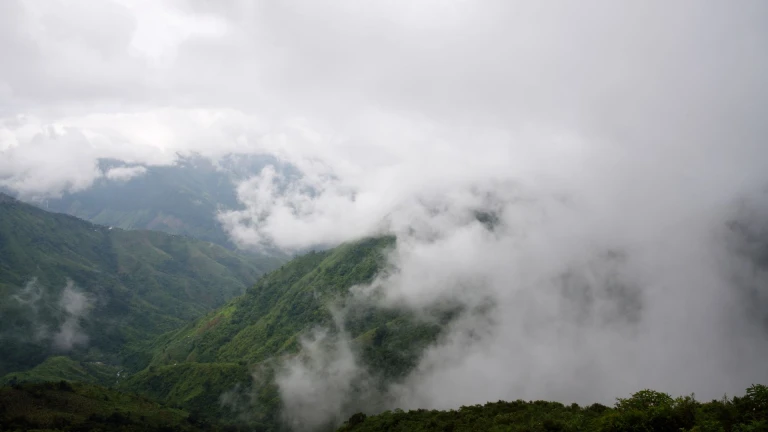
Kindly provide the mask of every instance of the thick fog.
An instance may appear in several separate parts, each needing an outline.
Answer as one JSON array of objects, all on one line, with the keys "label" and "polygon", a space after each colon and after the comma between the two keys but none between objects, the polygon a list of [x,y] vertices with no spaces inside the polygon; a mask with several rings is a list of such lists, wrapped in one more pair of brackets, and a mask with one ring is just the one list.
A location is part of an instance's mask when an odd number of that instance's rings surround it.
[{"label": "thick fog", "polygon": [[[76,8],[10,0],[0,6],[0,53],[13,60],[0,74],[0,185],[35,196],[87,187],[97,177],[96,158],[106,156],[147,163],[172,163],[176,152],[196,151],[212,157],[230,152],[269,153],[295,166],[303,175],[286,183],[277,169],[266,169],[237,188],[245,210],[220,213],[220,220],[237,242],[298,250],[384,233],[399,235],[389,261],[394,270],[368,287],[357,287],[358,296],[379,288],[386,293],[382,306],[425,310],[431,303],[447,298],[486,312],[464,314],[425,355],[409,379],[389,390],[393,406],[447,408],[499,399],[535,398],[602,403],[643,388],[715,398],[768,380],[766,240],[768,227],[768,4],[761,1],[542,2],[478,1],[167,1],[74,2]],[[304,424],[319,424],[329,418],[307,409],[306,394],[343,392],[358,373],[352,351],[340,351],[328,359],[290,364],[280,382],[286,407],[307,412]],[[326,365],[342,361],[331,375],[313,373],[312,365]],[[112,172],[117,179],[142,172]],[[333,394],[331,412],[343,406]]]}]

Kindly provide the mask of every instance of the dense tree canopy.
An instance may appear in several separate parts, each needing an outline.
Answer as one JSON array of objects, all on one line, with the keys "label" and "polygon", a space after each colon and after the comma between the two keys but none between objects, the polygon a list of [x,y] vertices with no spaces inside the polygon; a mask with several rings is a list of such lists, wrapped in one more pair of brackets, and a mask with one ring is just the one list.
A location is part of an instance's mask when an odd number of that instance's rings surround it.
[{"label": "dense tree canopy", "polygon": [[582,407],[576,404],[566,405],[557,402],[533,401],[494,402],[483,405],[467,406],[452,411],[416,410],[405,412],[401,410],[389,411],[371,417],[361,413],[353,414],[338,432],[409,431],[488,431],[527,432],[577,431],[626,432],[677,432],[681,431],[700,432],[749,432],[768,431],[768,388],[764,385],[754,385],[747,389],[746,396],[701,403],[692,396],[674,398],[667,394],[650,390],[642,390],[625,399],[620,398],[612,408],[597,404]]}]

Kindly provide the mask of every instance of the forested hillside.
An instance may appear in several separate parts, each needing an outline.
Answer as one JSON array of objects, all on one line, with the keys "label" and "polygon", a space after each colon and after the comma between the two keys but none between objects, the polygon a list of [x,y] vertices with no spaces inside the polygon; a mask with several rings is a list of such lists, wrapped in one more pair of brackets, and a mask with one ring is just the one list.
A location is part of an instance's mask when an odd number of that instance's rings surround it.
[{"label": "forested hillside", "polygon": [[158,335],[183,325],[241,293],[262,274],[280,264],[279,259],[244,256],[208,242],[151,231],[129,231],[92,224],[68,215],[51,213],[0,194],[0,339],[4,348],[0,363],[0,375],[33,367],[52,354],[65,354],[79,360],[119,365],[129,369],[142,367],[149,359],[139,355],[145,343]]},{"label": "forested hillside", "polygon": [[[274,381],[274,366],[281,361],[296,355],[300,347],[300,339],[314,328],[324,328],[337,333],[342,331],[351,339],[352,348],[372,372],[374,381],[378,380],[383,385],[397,380],[414,367],[423,348],[435,339],[440,332],[442,323],[421,321],[402,311],[380,309],[364,304],[356,304],[347,298],[350,287],[371,280],[384,263],[384,251],[394,243],[394,238],[384,237],[346,244],[329,251],[310,253],[296,259],[262,278],[241,297],[185,327],[160,337],[154,344],[153,357],[148,368],[130,377],[121,387],[179,406],[202,415],[217,416],[228,413],[231,406],[218,403],[222,394],[237,389],[236,397],[245,397],[249,420],[268,428],[273,428],[280,424],[279,411],[281,403]],[[249,372],[258,370],[263,379],[254,384]],[[346,308],[343,317],[333,317],[333,307]],[[444,322],[450,319],[452,310],[438,311]]]},{"label": "forested hillside", "polygon": [[425,410],[421,409],[405,412],[401,410],[389,411],[373,416],[367,416],[362,413],[355,414],[340,428],[338,432],[429,431],[473,432],[478,431],[536,432],[559,431],[567,432],[586,431],[617,432],[625,431],[714,432],[718,431],[753,432],[768,430],[768,386],[754,385],[747,389],[745,395],[702,403],[691,396],[673,398],[667,394],[650,390],[639,391],[628,398],[619,398],[613,408],[598,404],[580,406],[576,404],[566,405],[557,402],[537,401],[492,402],[484,405],[466,406],[450,411]]}]

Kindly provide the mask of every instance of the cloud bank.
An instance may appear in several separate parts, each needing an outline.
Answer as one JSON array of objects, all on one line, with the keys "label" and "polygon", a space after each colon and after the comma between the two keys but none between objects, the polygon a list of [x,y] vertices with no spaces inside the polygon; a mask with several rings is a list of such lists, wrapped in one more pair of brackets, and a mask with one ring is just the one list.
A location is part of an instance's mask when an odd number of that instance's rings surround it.
[{"label": "cloud bank", "polygon": [[[765,269],[733,246],[745,242],[728,224],[740,218],[739,203],[751,202],[754,221],[768,218],[764,210],[768,180],[762,166],[768,158],[764,114],[768,95],[758,72],[766,70],[765,8],[755,3],[742,8],[669,6],[656,3],[631,6],[596,2],[555,8],[528,4],[456,2],[428,8],[393,6],[369,13],[349,4],[317,10],[302,3],[301,16],[288,7],[276,9],[298,35],[280,40],[286,74],[296,73],[297,92],[307,90],[329,106],[330,115],[317,114],[311,102],[303,106],[315,116],[281,138],[286,146],[304,146],[295,163],[305,175],[288,187],[280,187],[279,174],[269,170],[243,184],[238,192],[247,209],[220,216],[235,237],[252,244],[267,241],[292,249],[385,232],[398,234],[398,247],[390,259],[395,271],[375,283],[388,295],[383,306],[423,310],[442,298],[477,306],[491,300],[491,313],[465,316],[453,324],[445,338],[425,353],[419,366],[405,382],[390,389],[393,407],[448,408],[491,400],[518,398],[610,403],[614,397],[648,387],[677,394],[692,393],[711,399],[768,379],[762,360],[768,352],[765,321]],[[292,376],[313,376],[311,363],[290,365]],[[498,220],[491,231],[476,219],[477,211],[492,214]],[[347,385],[345,379],[328,376],[320,389]],[[281,394],[288,401],[305,393],[285,384]],[[319,57],[334,59],[316,68]],[[326,422],[336,409],[321,412]],[[307,409],[290,409],[289,417]]]}]

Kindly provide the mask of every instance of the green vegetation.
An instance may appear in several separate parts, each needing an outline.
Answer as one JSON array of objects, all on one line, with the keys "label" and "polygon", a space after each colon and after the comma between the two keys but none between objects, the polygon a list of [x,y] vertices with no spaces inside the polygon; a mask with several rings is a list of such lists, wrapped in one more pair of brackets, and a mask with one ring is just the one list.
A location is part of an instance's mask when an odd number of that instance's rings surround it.
[{"label": "green vegetation", "polygon": [[[240,294],[262,274],[281,264],[278,259],[243,256],[211,243],[150,231],[127,231],[99,226],[67,215],[50,213],[0,194],[0,337],[4,352],[0,360],[0,375],[26,370],[44,361],[49,355],[66,353],[75,360],[85,362],[101,362],[137,370],[145,367],[150,357],[144,354],[147,343],[156,336],[179,327]],[[65,305],[64,288],[71,280],[79,302],[75,316]],[[57,335],[65,341],[58,346],[52,342]]]},{"label": "green vegetation", "polygon": [[9,373],[0,379],[0,385],[7,385],[15,383],[38,382],[46,382],[64,380],[91,383],[96,383],[107,386],[117,384],[120,378],[121,369],[115,366],[108,365],[101,362],[79,362],[65,356],[50,356],[43,362],[28,371]]},{"label": "green vegetation", "polygon": [[250,386],[250,376],[247,369],[244,365],[236,363],[181,363],[176,365],[160,366],[152,366],[131,377],[124,385],[120,385],[119,388],[138,393],[158,401],[181,407],[202,417],[209,418],[215,418],[227,413],[220,403],[220,398],[224,393],[229,391],[238,383]]},{"label": "green vegetation", "polygon": [[674,398],[664,393],[647,390],[640,391],[626,399],[619,399],[613,408],[598,404],[582,407],[576,404],[566,405],[557,402],[535,401],[494,402],[483,405],[464,406],[457,410],[445,411],[430,410],[388,411],[371,417],[361,413],[353,415],[338,431],[343,432],[406,431],[468,431],[545,432],[549,431],[654,432],[676,432],[680,431],[701,432],[747,432],[768,431],[768,388],[764,385],[752,385],[746,392],[746,396],[700,403],[691,396]]},{"label": "green vegetation", "polygon": [[181,410],[164,407],[145,398],[89,384],[61,381],[56,383],[26,384],[0,388],[0,430],[9,431],[86,431],[99,430],[108,431],[188,431],[219,430],[215,427]]},{"label": "green vegetation", "polygon": [[333,321],[326,304],[342,297],[351,286],[372,280],[383,260],[382,249],[394,242],[393,238],[385,238],[344,245],[331,251],[313,253],[297,258],[286,265],[262,278],[242,296],[220,309],[173,333],[166,335],[157,342],[157,353],[151,363],[156,365],[187,361],[204,362],[239,362],[256,363],[284,352],[295,350],[298,336],[313,325],[330,325]]},{"label": "green vegetation", "polygon": [[[299,350],[301,337],[317,326],[339,332],[332,308],[344,309],[341,323],[359,357],[382,384],[401,378],[414,367],[422,350],[438,336],[442,324],[452,316],[450,312],[436,312],[437,320],[421,321],[402,311],[378,309],[355,301],[347,295],[351,287],[371,281],[384,264],[384,254],[394,243],[394,237],[382,237],[343,245],[329,251],[309,253],[264,276],[242,296],[186,326],[158,338],[152,345],[153,357],[148,368],[130,377],[120,387],[208,416],[230,415],[226,408],[211,403],[211,399],[237,387],[239,393],[248,399],[255,394],[248,407],[250,417],[267,428],[276,426],[280,401],[275,387],[273,365],[283,358],[295,355]],[[249,373],[257,369],[262,379],[255,385]]]}]

